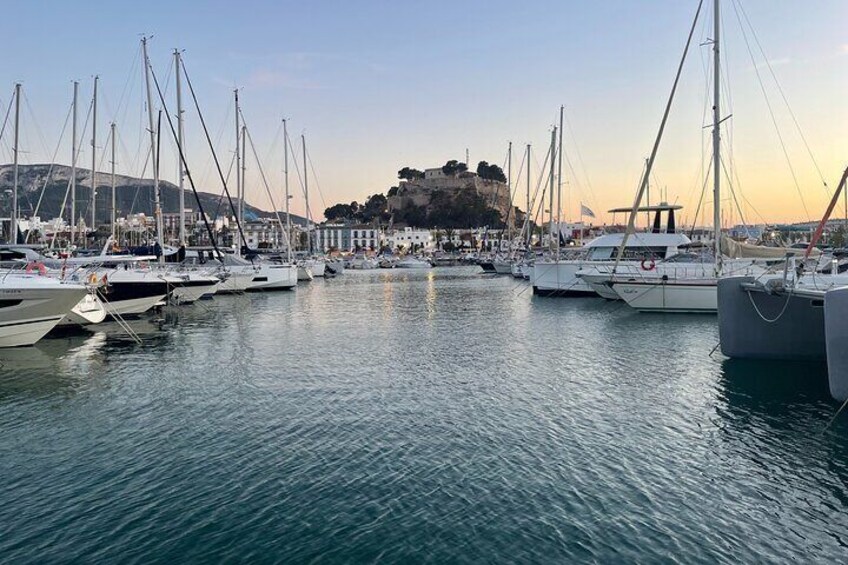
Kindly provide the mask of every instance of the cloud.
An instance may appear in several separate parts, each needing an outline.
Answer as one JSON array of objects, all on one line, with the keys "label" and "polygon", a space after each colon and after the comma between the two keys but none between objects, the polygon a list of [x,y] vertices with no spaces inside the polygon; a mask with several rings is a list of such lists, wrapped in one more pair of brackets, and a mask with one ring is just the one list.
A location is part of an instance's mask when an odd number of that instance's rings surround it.
[{"label": "cloud", "polygon": [[840,54],[848,54],[848,44],[842,44],[840,50]]}]

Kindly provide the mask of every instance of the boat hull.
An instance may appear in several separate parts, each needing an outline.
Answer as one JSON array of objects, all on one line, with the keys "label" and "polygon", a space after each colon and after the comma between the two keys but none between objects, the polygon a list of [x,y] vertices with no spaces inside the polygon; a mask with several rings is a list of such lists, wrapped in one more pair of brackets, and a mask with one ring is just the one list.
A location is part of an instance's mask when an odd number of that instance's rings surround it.
[{"label": "boat hull", "polygon": [[721,353],[732,358],[822,360],[826,358],[823,301],[786,293],[769,293],[750,289],[745,286],[754,282],[753,276],[719,278],[717,289],[717,304]]},{"label": "boat hull", "polygon": [[536,262],[533,268],[532,278],[533,294],[540,296],[575,297],[596,297],[597,295],[593,289],[588,286],[586,282],[577,277],[576,274],[582,262],[570,261],[561,261],[559,262]]},{"label": "boat hull", "polygon": [[255,275],[248,290],[253,291],[286,290],[290,290],[296,287],[298,278],[297,273],[298,269],[296,265],[282,265],[278,264],[262,263]]},{"label": "boat hull", "polygon": [[828,378],[830,393],[835,400],[842,402],[848,400],[848,349],[846,345],[848,341],[848,287],[842,287],[828,291],[825,295],[824,313]]},{"label": "boat hull", "polygon": [[717,313],[716,280],[692,281],[666,281],[658,280],[652,281],[644,279],[620,282],[613,280],[611,284],[612,290],[631,307],[641,312],[694,313]]},{"label": "boat hull", "polygon": [[33,345],[54,328],[85,296],[87,289],[81,285],[64,285],[51,279],[41,281],[36,277],[21,276],[4,280],[0,290],[0,348],[26,346]]}]

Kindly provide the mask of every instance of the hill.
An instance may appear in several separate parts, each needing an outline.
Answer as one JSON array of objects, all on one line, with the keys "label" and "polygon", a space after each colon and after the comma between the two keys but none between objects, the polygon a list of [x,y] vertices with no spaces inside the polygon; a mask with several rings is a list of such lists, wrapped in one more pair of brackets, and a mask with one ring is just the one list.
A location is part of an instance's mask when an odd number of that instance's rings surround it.
[{"label": "hill", "polygon": [[[71,176],[71,167],[57,164],[35,164],[31,165],[19,165],[19,188],[18,199],[19,213],[24,217],[32,216],[43,192],[38,214],[43,220],[59,217]],[[154,214],[153,180],[136,178],[124,175],[116,175],[116,205],[118,218],[135,213]],[[111,175],[107,173],[97,173],[97,189],[96,212],[98,224],[108,222],[111,212]],[[10,213],[14,174],[13,164],[0,165],[0,215],[8,217]],[[91,191],[91,173],[89,169],[77,168],[77,215],[87,218]],[[198,195],[204,211],[210,217],[231,215],[228,200],[220,198],[220,192],[216,194],[198,190]],[[176,213],[179,209],[179,188],[171,182],[159,181],[163,213]],[[274,212],[265,211],[245,203],[245,216],[272,217]],[[193,192],[188,188],[185,196],[186,208],[197,211],[198,207]],[[292,222],[303,225],[307,221],[300,216],[292,215]],[[69,200],[65,206],[63,216],[68,219],[70,204]],[[238,205],[234,196],[233,203]]]}]

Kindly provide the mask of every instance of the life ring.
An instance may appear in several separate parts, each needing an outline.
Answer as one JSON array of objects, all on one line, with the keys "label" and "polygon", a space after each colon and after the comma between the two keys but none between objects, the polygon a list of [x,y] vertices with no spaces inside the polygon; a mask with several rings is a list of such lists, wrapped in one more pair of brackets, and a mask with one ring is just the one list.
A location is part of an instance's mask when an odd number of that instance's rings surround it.
[{"label": "life ring", "polygon": [[40,262],[33,261],[28,263],[26,267],[26,273],[31,274],[37,270],[39,275],[43,276],[47,274],[47,270],[44,264]]},{"label": "life ring", "polygon": [[649,271],[651,271],[655,269],[655,261],[651,258],[646,258],[641,261],[641,266],[642,270]]},{"label": "life ring", "polygon": [[97,284],[98,280],[97,274],[92,272],[89,276],[88,280],[89,284],[93,285]]}]

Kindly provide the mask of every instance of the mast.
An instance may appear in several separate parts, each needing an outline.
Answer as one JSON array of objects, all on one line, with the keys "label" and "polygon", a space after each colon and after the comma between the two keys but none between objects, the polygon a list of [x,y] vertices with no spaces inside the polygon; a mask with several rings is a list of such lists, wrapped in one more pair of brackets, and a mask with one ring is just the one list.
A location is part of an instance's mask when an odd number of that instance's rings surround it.
[{"label": "mast", "polygon": [[[180,148],[180,151],[184,151],[184,127],[181,86],[181,57],[178,49],[174,49],[175,78],[176,82],[177,124],[177,142]],[[186,242],[185,190],[184,189],[184,168],[180,159],[178,165],[179,210],[179,237],[180,245],[184,246]]]},{"label": "mast", "polygon": [[[240,172],[241,168],[240,157],[240,119],[239,112],[238,89],[234,89],[235,117],[236,149],[235,156],[236,185],[237,201],[238,205],[237,212],[237,224],[242,226],[243,218],[243,204],[242,185]],[[236,254],[240,256],[243,244],[240,229],[237,238]]]},{"label": "mast", "polygon": [[306,150],[305,135],[302,135],[303,160],[304,174],[304,188],[305,194],[306,216],[306,222],[308,241],[307,251],[310,257],[312,254],[312,245],[311,222],[311,216],[309,202],[308,180],[307,167],[307,159]]},{"label": "mast", "polygon": [[[243,215],[244,211],[243,205],[244,203],[244,194],[246,191],[246,163],[247,159],[246,156],[247,142],[246,125],[241,125],[241,141],[242,139],[241,148],[242,153],[241,164],[241,183],[242,197],[240,201],[240,216],[239,221],[243,223],[244,219]],[[242,242],[242,246],[247,246],[247,242],[246,240]],[[238,169],[235,173],[239,174]]]},{"label": "mast", "polygon": [[531,246],[532,238],[531,226],[530,221],[531,217],[530,186],[530,169],[531,145],[527,143],[527,153],[526,182],[526,218],[525,222],[527,226],[527,245],[528,251]]},{"label": "mast", "polygon": [[96,230],[96,143],[97,109],[97,90],[99,77],[95,75],[94,80],[92,110],[92,135],[91,139],[92,153],[91,182],[90,206],[91,210],[91,229]]},{"label": "mast", "polygon": [[113,121],[110,126],[111,148],[111,216],[110,220],[111,230],[111,236],[114,240],[116,233],[116,178],[115,172],[116,159],[116,125]]},{"label": "mast", "polygon": [[288,150],[287,120],[284,117],[283,122],[284,152],[284,172],[285,200],[286,226],[286,233],[288,256],[288,262],[292,263],[292,248],[291,235],[292,237],[290,210],[290,199],[288,169]]},{"label": "mast", "polygon": [[549,249],[553,249],[553,221],[554,191],[555,172],[556,138],[557,128],[555,125],[552,130],[551,139],[551,157],[549,179]]},{"label": "mast", "polygon": [[19,159],[20,99],[21,87],[21,83],[15,83],[15,118],[14,141],[14,175],[13,184],[12,211],[10,221],[10,235],[9,242],[16,245],[18,241],[18,193]]},{"label": "mast", "polygon": [[72,148],[71,171],[70,187],[71,197],[70,230],[70,244],[73,245],[76,241],[76,167],[78,151],[77,148],[77,124],[78,114],[77,110],[78,104],[78,94],[79,82],[74,80],[73,85]]},{"label": "mast", "polygon": [[559,260],[559,254],[561,246],[561,220],[562,200],[561,196],[562,188],[562,172],[563,138],[563,124],[564,106],[561,104],[560,113],[559,142],[558,161],[557,205],[557,241],[556,245],[557,253],[557,260]]},{"label": "mast", "polygon": [[720,242],[721,236],[720,195],[720,172],[721,168],[720,155],[720,58],[719,54],[720,36],[720,23],[719,0],[714,0],[714,42],[713,46],[714,58],[714,94],[713,117],[713,135],[714,217],[715,263],[716,274],[720,274],[721,268]]},{"label": "mast", "polygon": [[[159,169],[157,145],[156,139],[157,133],[154,126],[153,109],[153,102],[150,78],[150,63],[147,52],[147,38],[143,36],[142,41],[143,56],[145,67],[145,78],[149,128],[151,143],[151,159],[154,177],[154,191],[155,213],[157,228],[157,242],[161,248],[163,244],[163,230],[161,214],[161,209],[159,185]],[[159,258],[159,263],[164,265],[164,249],[162,249]]]},{"label": "mast", "polygon": [[508,197],[509,209],[507,212],[507,238],[510,248],[512,245],[512,239],[511,235],[512,231],[512,224],[515,220],[511,216],[513,212],[512,195],[511,183],[512,177],[512,144],[511,140],[508,144],[508,159],[507,164],[508,174],[508,190],[509,192]]}]

